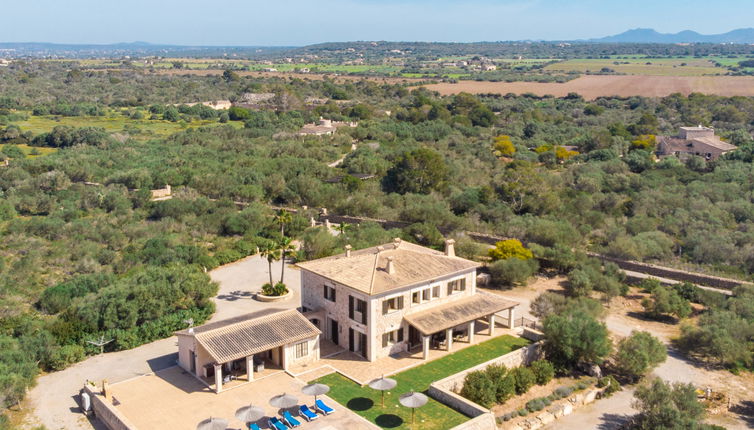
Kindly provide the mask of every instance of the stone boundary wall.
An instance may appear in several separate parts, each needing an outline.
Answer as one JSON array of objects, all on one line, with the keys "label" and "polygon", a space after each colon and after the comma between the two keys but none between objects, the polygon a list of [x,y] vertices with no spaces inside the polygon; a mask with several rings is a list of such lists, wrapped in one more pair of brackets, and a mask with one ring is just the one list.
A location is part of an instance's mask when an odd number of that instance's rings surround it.
[{"label": "stone boundary wall", "polygon": [[622,269],[638,272],[679,281],[685,281],[693,283],[723,289],[727,289],[731,290],[741,285],[747,284],[747,282],[738,280],[691,272],[636,261],[619,259],[594,253],[588,253],[588,255],[597,258],[614,263]]},{"label": "stone boundary wall", "polygon": [[456,426],[449,430],[497,430],[497,425],[494,416],[490,411],[486,413]]},{"label": "stone boundary wall", "polygon": [[137,428],[132,424],[114,407],[110,403],[100,392],[94,392],[88,385],[84,387],[84,391],[90,395],[92,409],[96,418],[106,425],[107,428],[111,430],[137,430]]}]

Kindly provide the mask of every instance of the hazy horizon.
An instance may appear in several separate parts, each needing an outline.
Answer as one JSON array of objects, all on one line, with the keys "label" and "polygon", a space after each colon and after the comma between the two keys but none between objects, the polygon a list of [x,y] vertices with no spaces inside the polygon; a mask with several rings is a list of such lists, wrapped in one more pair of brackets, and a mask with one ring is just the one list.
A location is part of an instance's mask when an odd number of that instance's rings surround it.
[{"label": "hazy horizon", "polygon": [[461,1],[439,0],[333,0],[316,3],[298,0],[277,3],[253,1],[230,8],[222,8],[195,0],[151,2],[146,0],[136,0],[126,3],[114,3],[91,0],[72,0],[65,2],[39,0],[32,2],[4,5],[5,17],[19,17],[6,20],[0,30],[0,42],[76,44],[109,44],[141,41],[159,45],[222,46],[300,46],[318,43],[372,40],[423,42],[462,42],[534,40],[577,40],[604,37],[637,28],[651,28],[663,33],[691,30],[704,34],[717,34],[753,25],[748,14],[740,13],[749,7],[744,0],[719,0],[712,9],[704,0],[685,0],[614,2],[599,0],[475,0]]}]

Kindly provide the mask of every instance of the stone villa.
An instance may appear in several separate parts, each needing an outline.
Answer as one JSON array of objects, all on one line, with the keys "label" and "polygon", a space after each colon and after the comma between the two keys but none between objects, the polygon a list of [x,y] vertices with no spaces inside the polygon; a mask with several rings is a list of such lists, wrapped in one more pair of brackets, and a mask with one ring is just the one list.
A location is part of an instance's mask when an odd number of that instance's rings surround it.
[{"label": "stone villa", "polygon": [[343,127],[349,127],[353,128],[359,125],[355,122],[343,122],[320,118],[318,122],[304,125],[299,131],[297,135],[303,136],[312,135],[317,136],[334,135],[338,128]]},{"label": "stone villa", "polygon": [[715,160],[724,154],[736,150],[736,146],[723,141],[715,135],[714,129],[700,125],[696,127],[681,127],[678,136],[657,136],[657,155],[661,157],[666,156],[675,156],[683,159],[692,156],[698,156],[710,160]]},{"label": "stone villa", "polygon": [[496,312],[508,311],[506,325],[512,328],[516,303],[497,296],[476,291],[476,270],[480,264],[455,256],[453,240],[447,240],[445,253],[396,239],[392,243],[356,251],[348,250],[343,254],[297,264],[301,270],[302,308],[307,318],[322,331],[324,338],[371,361],[402,352],[421,348],[426,359],[431,348],[451,349],[454,338],[463,336],[473,339],[477,320],[483,320],[491,333],[494,329]]},{"label": "stone villa", "polygon": [[[320,360],[321,338],[337,348],[346,349],[370,361],[404,352],[421,350],[424,359],[428,359],[430,349],[452,350],[453,341],[462,337],[471,344],[478,329],[487,330],[490,336],[494,333],[496,314],[507,311],[498,321],[513,329],[516,303],[491,294],[475,291],[478,263],[455,256],[453,240],[448,240],[443,252],[396,239],[391,243],[355,251],[348,246],[346,253],[297,264],[301,271],[301,305],[299,309],[282,310],[273,308],[178,331],[179,366],[216,392],[221,392],[224,386],[253,381],[256,373],[263,376],[272,369],[287,370],[292,366],[308,365]],[[480,320],[483,326],[475,326]]]}]

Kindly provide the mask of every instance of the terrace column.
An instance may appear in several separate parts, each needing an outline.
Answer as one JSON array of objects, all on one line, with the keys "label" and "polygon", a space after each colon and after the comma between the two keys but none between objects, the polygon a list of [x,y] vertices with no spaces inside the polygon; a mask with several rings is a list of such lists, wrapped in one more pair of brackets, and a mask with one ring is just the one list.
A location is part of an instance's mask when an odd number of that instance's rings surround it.
[{"label": "terrace column", "polygon": [[452,349],[453,337],[453,328],[450,328],[446,330],[446,334],[447,350],[449,353]]},{"label": "terrace column", "polygon": [[495,316],[496,315],[492,314],[488,316],[489,334],[489,336],[493,336],[494,335],[495,323]]},{"label": "terrace column", "polygon": [[254,377],[253,372],[254,372],[253,363],[253,354],[248,356],[247,355],[246,359],[247,377],[248,381],[253,381]]},{"label": "terrace column", "polygon": [[215,378],[215,384],[216,386],[215,391],[216,393],[220,393],[222,389],[222,380],[223,382],[222,373],[222,365],[220,364],[215,364],[214,366]]},{"label": "terrace column", "polygon": [[515,327],[515,315],[514,310],[515,312],[515,307],[512,307],[508,309],[508,316],[509,324],[509,328],[512,329]]},{"label": "terrace column", "polygon": [[474,342],[475,320],[473,320],[469,322],[468,327],[468,341],[470,344]]},{"label": "terrace column", "polygon": [[422,338],[423,352],[423,359],[426,360],[429,358],[430,344],[430,336],[423,336]]}]

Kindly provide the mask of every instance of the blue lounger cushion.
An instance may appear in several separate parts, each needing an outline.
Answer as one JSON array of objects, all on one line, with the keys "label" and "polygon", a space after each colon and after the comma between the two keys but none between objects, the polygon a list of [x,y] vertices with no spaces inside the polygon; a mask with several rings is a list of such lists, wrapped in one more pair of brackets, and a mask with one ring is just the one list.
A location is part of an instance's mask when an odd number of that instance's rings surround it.
[{"label": "blue lounger cushion", "polygon": [[288,430],[288,427],[278,419],[274,417],[272,417],[271,419],[270,417],[268,424],[273,428],[277,430]]},{"label": "blue lounger cushion", "polygon": [[315,412],[311,411],[306,405],[301,405],[299,409],[302,416],[309,421],[316,419],[318,416]]},{"label": "blue lounger cushion", "polygon": [[261,430],[259,426],[255,423],[250,423],[249,426],[249,430]]},{"label": "blue lounger cushion", "polygon": [[315,401],[315,405],[316,409],[323,413],[323,414],[328,415],[334,412],[334,410],[328,406],[324,404],[325,403],[318,399],[318,400]]},{"label": "blue lounger cushion", "polygon": [[298,420],[293,417],[289,411],[284,411],[283,416],[284,420],[286,421],[288,425],[295,428],[296,427],[300,426],[301,424]]}]

